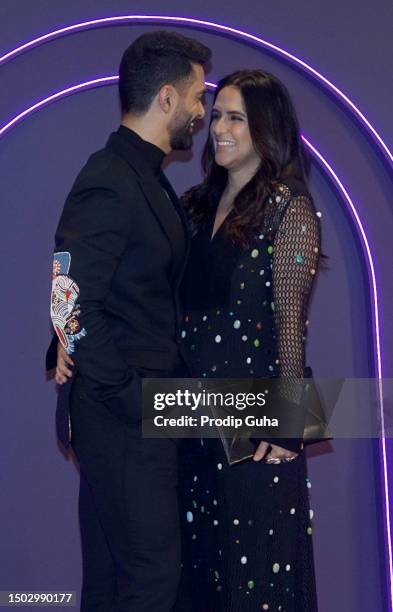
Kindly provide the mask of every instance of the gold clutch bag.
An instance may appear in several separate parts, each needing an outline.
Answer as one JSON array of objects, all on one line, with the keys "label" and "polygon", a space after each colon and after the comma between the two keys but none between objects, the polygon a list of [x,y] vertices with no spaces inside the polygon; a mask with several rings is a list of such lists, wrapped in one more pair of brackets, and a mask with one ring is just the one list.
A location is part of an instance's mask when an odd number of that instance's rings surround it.
[{"label": "gold clutch bag", "polygon": [[[319,393],[314,381],[311,367],[305,367],[305,378],[309,380],[304,385],[301,403],[305,413],[305,422],[303,438],[303,444],[305,446],[332,439],[328,429],[328,425],[325,410]],[[226,437],[221,429],[218,428],[222,444],[229,464],[232,465],[248,459],[252,459],[259,442],[252,437],[252,432],[237,434],[231,437]]]}]

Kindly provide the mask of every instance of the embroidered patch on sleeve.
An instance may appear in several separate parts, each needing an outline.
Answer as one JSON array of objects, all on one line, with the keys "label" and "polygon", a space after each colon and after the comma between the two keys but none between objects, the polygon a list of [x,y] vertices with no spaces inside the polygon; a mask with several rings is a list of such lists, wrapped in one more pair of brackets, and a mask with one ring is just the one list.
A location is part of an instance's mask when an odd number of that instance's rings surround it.
[{"label": "embroidered patch on sleeve", "polygon": [[77,303],[80,291],[77,284],[68,274],[71,263],[71,256],[69,252],[59,252],[54,254],[53,265],[51,303],[50,312],[53,325],[58,338],[68,354],[72,354],[75,349],[75,341],[79,340],[87,334],[86,330],[81,327],[78,319],[81,313],[80,307]]}]

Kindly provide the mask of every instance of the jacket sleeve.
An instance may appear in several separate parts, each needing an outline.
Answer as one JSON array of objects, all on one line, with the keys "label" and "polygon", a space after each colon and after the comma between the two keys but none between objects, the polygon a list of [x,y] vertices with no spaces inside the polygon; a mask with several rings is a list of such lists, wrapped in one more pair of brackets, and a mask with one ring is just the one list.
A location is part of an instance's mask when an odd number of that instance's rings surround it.
[{"label": "jacket sleeve", "polygon": [[56,234],[53,267],[51,301],[51,319],[59,340],[75,362],[76,367],[85,381],[90,394],[98,400],[105,402],[109,409],[119,417],[128,422],[134,422],[140,409],[140,388],[138,375],[125,362],[115,344],[108,324],[105,303],[116,271],[129,239],[129,233],[132,226],[131,207],[121,199],[117,192],[107,187],[78,189],[74,188],[65,205]]},{"label": "jacket sleeve", "polygon": [[45,359],[46,371],[48,372],[56,367],[57,363],[57,351],[58,337],[56,333],[53,333],[51,341],[47,350]]}]

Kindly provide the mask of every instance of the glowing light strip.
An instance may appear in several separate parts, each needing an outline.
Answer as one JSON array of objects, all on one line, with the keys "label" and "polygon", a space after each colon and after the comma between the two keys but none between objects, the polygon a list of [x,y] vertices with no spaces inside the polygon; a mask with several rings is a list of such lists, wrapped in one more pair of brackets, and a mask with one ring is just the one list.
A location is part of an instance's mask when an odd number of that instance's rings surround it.
[{"label": "glowing light strip", "polygon": [[[376,277],[374,265],[370,247],[364,228],[354,204],[347,190],[329,163],[304,135],[302,135],[302,140],[311,151],[316,158],[320,161],[339,188],[347,203],[350,211],[359,229],[367,256],[371,277],[371,281],[373,293],[374,311],[376,351],[377,359],[376,363],[378,378],[382,378],[381,348],[380,343],[379,307],[378,301]],[[383,410],[381,416],[383,424]],[[380,400],[383,401],[381,396]]]},{"label": "glowing light strip", "polygon": [[387,536],[386,541],[388,555],[390,595],[391,599],[390,604],[390,609],[393,610],[393,563],[392,534],[389,501],[390,501],[389,478],[385,430],[384,406],[383,393],[380,337],[379,312],[376,277],[373,261],[369,244],[363,226],[356,209],[346,189],[332,167],[316,148],[302,135],[303,141],[316,158],[319,160],[340,190],[348,204],[352,214],[360,231],[366,251],[371,275],[374,302],[375,334],[378,378],[377,385],[379,400],[382,435],[380,442],[380,450],[382,457],[382,464],[384,495],[384,514]]},{"label": "glowing light strip", "polygon": [[[391,535],[391,527],[389,509],[389,501],[390,497],[389,490],[387,453],[386,446],[383,402],[382,373],[379,316],[379,306],[375,270],[371,251],[365,231],[355,206],[347,190],[329,163],[304,135],[302,135],[303,142],[319,162],[322,167],[333,181],[344,198],[360,232],[365,252],[371,279],[373,297],[374,331],[374,339],[376,346],[376,363],[378,375],[378,384],[381,424],[383,433],[381,443],[384,489],[384,506],[387,540],[391,602],[389,602],[393,611],[393,557]],[[78,92],[100,86],[112,84],[118,82],[118,75],[98,78],[66,88],[43,99],[20,113],[0,128],[0,137],[8,131],[33,113],[55,101]],[[217,88],[214,83],[206,82],[206,86],[211,89]]]},{"label": "glowing light strip", "polygon": [[41,100],[17,115],[7,123],[0,128],[0,136],[4,135],[7,131],[27,117],[42,108],[55,101],[77,92],[96,87],[113,83],[118,81],[118,76],[108,76],[106,77],[102,77],[78,84],[57,92]]},{"label": "glowing light strip", "polygon": [[376,142],[391,165],[393,165],[393,153],[371,123],[350,98],[327,78],[310,65],[296,56],[280,47],[261,38],[238,29],[208,21],[184,17],[157,15],[123,15],[91,20],[58,29],[31,40],[8,52],[0,58],[0,65],[21,53],[41,44],[70,33],[93,28],[115,25],[119,25],[130,22],[152,22],[167,23],[192,27],[197,27],[211,30],[249,41],[272,51],[276,54],[299,66],[310,74],[318,81],[322,83],[350,109]]},{"label": "glowing light strip", "polygon": [[[63,90],[57,92],[39,101],[14,117],[0,128],[0,137],[2,136],[12,128],[33,113],[55,101],[81,91],[86,90],[105,85],[109,85],[118,81],[118,76],[111,76],[101,77],[71,86]],[[214,88],[217,86],[214,83],[206,82],[205,85],[210,88]]]}]

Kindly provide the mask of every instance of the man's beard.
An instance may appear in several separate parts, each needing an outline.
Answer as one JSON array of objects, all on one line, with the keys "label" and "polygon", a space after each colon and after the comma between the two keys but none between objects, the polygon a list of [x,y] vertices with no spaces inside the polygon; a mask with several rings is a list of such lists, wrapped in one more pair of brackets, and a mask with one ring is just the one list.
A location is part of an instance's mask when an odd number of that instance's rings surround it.
[{"label": "man's beard", "polygon": [[190,127],[193,120],[192,115],[186,113],[174,117],[173,124],[169,126],[170,134],[170,145],[172,150],[188,150],[192,147],[193,139],[192,132],[190,131]]}]

